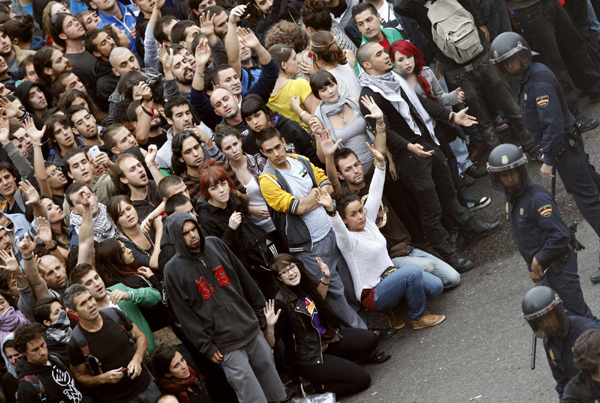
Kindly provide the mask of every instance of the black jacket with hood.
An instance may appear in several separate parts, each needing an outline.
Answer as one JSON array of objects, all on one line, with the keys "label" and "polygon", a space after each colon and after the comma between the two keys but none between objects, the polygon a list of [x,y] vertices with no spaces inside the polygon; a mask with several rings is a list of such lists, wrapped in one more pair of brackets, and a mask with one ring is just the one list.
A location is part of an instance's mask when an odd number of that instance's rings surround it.
[{"label": "black jacket with hood", "polygon": [[25,109],[30,115],[33,119],[35,125],[38,130],[42,129],[45,123],[43,119],[34,114],[30,106],[29,101],[29,92],[32,86],[38,86],[44,93],[49,106],[51,103],[51,98],[49,98],[49,95],[40,84],[34,82],[28,81],[23,81],[15,90],[14,94],[21,102]]},{"label": "black jacket with hood", "polygon": [[103,111],[109,111],[109,98],[117,87],[120,80],[120,77],[116,75],[113,71],[112,65],[107,61],[97,59],[93,73],[96,80],[96,99],[98,103],[98,107]]},{"label": "black jacket with hood", "polygon": [[[164,273],[169,299],[187,337],[202,354],[211,359],[218,349],[223,355],[242,347],[260,334],[260,326],[266,324],[263,311],[265,299],[243,265],[234,254],[220,239],[213,237],[204,237],[198,223],[185,212],[176,211],[168,218],[168,230],[177,253],[166,265]],[[193,222],[199,230],[201,244],[200,253],[193,256],[187,249],[182,232],[183,226],[188,221]]]},{"label": "black jacket with hood", "polygon": [[41,365],[28,362],[24,357],[19,360],[19,365],[16,367],[19,380],[19,385],[17,395],[19,402],[42,402],[40,394],[37,387],[30,381],[24,380],[23,377],[28,376],[35,376],[40,381],[35,384],[42,384],[47,402],[58,402],[73,403],[86,402],[81,393],[77,388],[75,384],[75,378],[66,365],[55,356],[49,353],[49,359],[50,365]]}]

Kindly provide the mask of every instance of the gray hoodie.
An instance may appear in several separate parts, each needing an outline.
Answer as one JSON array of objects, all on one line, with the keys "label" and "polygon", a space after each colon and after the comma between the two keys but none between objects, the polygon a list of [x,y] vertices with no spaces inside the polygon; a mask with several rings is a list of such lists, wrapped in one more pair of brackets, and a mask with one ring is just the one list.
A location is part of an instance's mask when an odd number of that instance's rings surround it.
[{"label": "gray hoodie", "polygon": [[[169,218],[167,226],[177,254],[166,264],[164,273],[169,299],[187,337],[200,352],[210,359],[218,349],[223,354],[237,350],[259,335],[261,325],[265,324],[263,309],[266,301],[245,268],[229,248],[217,237],[204,237],[199,225],[188,213],[176,211]],[[183,224],[191,220],[199,230],[202,252],[193,256],[186,247],[182,232]]]}]

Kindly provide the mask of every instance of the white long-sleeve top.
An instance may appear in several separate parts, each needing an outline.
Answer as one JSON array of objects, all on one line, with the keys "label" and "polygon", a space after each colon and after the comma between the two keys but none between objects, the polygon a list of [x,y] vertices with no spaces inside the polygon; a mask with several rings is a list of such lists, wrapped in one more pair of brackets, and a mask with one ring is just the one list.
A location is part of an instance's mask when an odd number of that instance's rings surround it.
[{"label": "white long-sleeve top", "polygon": [[365,204],[367,216],[365,230],[358,232],[349,231],[343,222],[339,214],[329,218],[332,227],[336,235],[337,244],[341,251],[347,263],[353,279],[355,295],[359,301],[363,289],[372,289],[379,283],[381,274],[393,264],[386,247],[386,240],[379,230],[375,222],[380,207],[385,178],[385,171],[375,167],[375,171],[369,189],[369,196]]}]

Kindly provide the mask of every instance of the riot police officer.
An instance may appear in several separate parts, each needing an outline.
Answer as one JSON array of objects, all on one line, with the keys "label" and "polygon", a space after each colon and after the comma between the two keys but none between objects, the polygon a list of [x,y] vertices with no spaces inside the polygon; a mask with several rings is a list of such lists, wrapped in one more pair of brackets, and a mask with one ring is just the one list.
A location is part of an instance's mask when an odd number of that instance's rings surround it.
[{"label": "riot police officer", "polygon": [[537,286],[527,292],[522,302],[522,316],[531,327],[536,336],[543,339],[544,347],[553,376],[557,383],[555,388],[561,399],[565,387],[571,378],[577,375],[578,371],[573,362],[573,353],[572,348],[577,338],[585,331],[589,329],[600,329],[600,325],[594,320],[577,316],[571,316],[570,312],[565,312],[562,301],[557,293],[549,287],[543,286]]},{"label": "riot police officer", "polygon": [[505,192],[507,218],[510,222],[514,238],[519,251],[526,262],[532,281],[551,287],[559,294],[566,307],[572,314],[595,319],[591,311],[584,300],[577,268],[577,256],[571,244],[571,230],[563,221],[553,198],[545,188],[530,180],[527,168],[527,158],[519,147],[508,143],[497,146],[490,154],[488,160],[488,169],[494,189]]},{"label": "riot police officer", "polygon": [[561,87],[556,77],[548,67],[539,63],[532,63],[532,52],[524,38],[514,32],[507,32],[499,35],[491,44],[492,63],[496,64],[506,76],[516,78],[520,81],[520,91],[518,96],[526,126],[538,143],[542,146],[544,153],[544,162],[540,171],[545,178],[553,178],[553,167],[555,167],[568,193],[572,195],[579,210],[594,230],[600,237],[600,193],[593,179],[580,131],[569,109]]}]

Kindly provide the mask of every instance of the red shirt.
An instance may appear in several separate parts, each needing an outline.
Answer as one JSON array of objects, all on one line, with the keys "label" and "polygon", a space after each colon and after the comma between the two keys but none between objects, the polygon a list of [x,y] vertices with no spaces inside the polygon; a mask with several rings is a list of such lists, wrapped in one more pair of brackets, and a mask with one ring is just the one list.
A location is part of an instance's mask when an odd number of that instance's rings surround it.
[{"label": "red shirt", "polygon": [[386,37],[384,35],[383,37],[383,41],[379,42],[379,43],[385,50],[388,54],[390,52],[391,46]]}]

